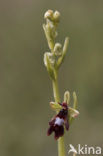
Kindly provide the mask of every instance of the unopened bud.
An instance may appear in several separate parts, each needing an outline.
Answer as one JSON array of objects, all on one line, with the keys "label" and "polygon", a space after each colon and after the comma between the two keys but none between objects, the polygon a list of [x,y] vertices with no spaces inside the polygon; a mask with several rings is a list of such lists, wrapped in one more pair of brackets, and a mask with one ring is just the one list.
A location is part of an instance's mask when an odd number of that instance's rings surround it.
[{"label": "unopened bud", "polygon": [[52,19],[53,17],[53,10],[49,10],[45,12],[47,13],[44,14],[44,18],[47,19]]},{"label": "unopened bud", "polygon": [[[55,75],[53,67],[54,63],[54,59],[52,58],[51,53],[47,52],[44,54],[44,63],[51,78],[54,79],[55,79]],[[53,65],[52,66],[52,64],[53,64]]]},{"label": "unopened bud", "polygon": [[44,55],[44,63],[46,67],[48,63],[47,64],[48,59],[50,63],[52,65],[54,65],[55,61],[55,59],[52,53],[48,52],[47,51]]},{"label": "unopened bud", "polygon": [[60,43],[56,43],[54,47],[54,51],[55,55],[60,56],[62,53],[62,45]]},{"label": "unopened bud", "polygon": [[53,15],[54,20],[57,22],[59,21],[60,17],[60,13],[57,11],[55,11]]},{"label": "unopened bud", "polygon": [[55,29],[54,25],[51,21],[47,23],[46,26],[47,31],[50,32],[51,30],[51,32]]}]

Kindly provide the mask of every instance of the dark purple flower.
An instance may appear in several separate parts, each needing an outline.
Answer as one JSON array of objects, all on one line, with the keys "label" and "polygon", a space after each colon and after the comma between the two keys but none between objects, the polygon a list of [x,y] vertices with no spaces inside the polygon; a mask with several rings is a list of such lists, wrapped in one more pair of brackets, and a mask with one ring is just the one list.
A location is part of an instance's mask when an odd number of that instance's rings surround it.
[{"label": "dark purple flower", "polygon": [[55,134],[54,136],[56,140],[60,137],[64,135],[64,125],[67,131],[68,130],[69,130],[68,113],[68,108],[67,103],[61,103],[63,104],[58,103],[62,106],[62,108],[57,115],[54,116],[49,123],[49,128],[47,134],[48,136],[52,134],[53,131]]}]

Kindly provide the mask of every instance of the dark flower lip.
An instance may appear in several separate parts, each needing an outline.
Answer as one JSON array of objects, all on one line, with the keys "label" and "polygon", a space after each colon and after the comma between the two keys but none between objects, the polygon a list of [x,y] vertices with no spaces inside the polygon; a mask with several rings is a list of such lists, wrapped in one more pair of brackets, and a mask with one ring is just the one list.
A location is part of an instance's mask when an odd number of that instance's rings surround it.
[{"label": "dark flower lip", "polygon": [[54,137],[56,140],[60,137],[64,135],[64,129],[63,125],[61,126],[56,125],[54,126],[50,126],[47,133],[48,136],[52,134],[53,130],[55,134]]},{"label": "dark flower lip", "polygon": [[56,125],[55,128],[55,138],[56,140],[60,137],[64,135],[64,128],[65,127],[61,126]]},{"label": "dark flower lip", "polygon": [[64,135],[64,125],[67,131],[68,130],[69,130],[68,113],[68,107],[66,103],[61,103],[63,104],[59,104],[64,108],[60,110],[58,114],[53,117],[49,123],[49,128],[47,132],[47,134],[48,136],[52,134],[54,131],[54,137],[56,140],[60,137]]}]

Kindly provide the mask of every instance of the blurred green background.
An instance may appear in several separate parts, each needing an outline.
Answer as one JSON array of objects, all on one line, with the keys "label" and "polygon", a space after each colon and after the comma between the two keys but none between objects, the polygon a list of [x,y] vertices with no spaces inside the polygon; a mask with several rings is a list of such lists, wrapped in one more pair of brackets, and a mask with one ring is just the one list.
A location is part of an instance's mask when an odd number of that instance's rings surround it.
[{"label": "blurred green background", "polygon": [[60,11],[61,15],[61,22],[58,29],[59,33],[58,40],[63,44],[65,36],[70,36],[70,45],[66,59],[60,70],[59,77],[61,99],[63,99],[63,94],[65,90],[69,90],[70,92],[77,91],[80,115],[73,124],[69,132],[65,134],[66,154],[67,154],[70,143],[76,146],[79,142],[83,145],[87,144],[91,146],[103,146],[103,0],[73,0],[75,1],[67,0],[54,0],[50,1],[46,0],[0,0],[0,156],[53,156],[57,156],[57,144],[53,137],[47,137],[46,134],[48,122],[54,113],[49,106],[49,102],[53,100],[52,86],[46,70],[43,63],[43,56],[44,52],[49,50],[47,44],[42,27],[44,21],[43,16],[46,10],[51,9]]}]

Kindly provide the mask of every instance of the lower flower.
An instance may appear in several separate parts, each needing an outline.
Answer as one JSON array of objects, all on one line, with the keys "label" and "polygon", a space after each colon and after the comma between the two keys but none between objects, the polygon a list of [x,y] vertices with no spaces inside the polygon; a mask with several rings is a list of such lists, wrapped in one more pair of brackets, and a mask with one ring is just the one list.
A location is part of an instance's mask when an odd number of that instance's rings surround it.
[{"label": "lower flower", "polygon": [[66,103],[61,103],[63,104],[59,104],[63,107],[62,108],[57,115],[54,116],[49,123],[49,128],[47,132],[47,134],[48,136],[52,134],[54,132],[55,133],[54,137],[56,140],[60,137],[64,135],[64,125],[67,131],[68,130],[69,130],[68,113],[68,107]]}]

